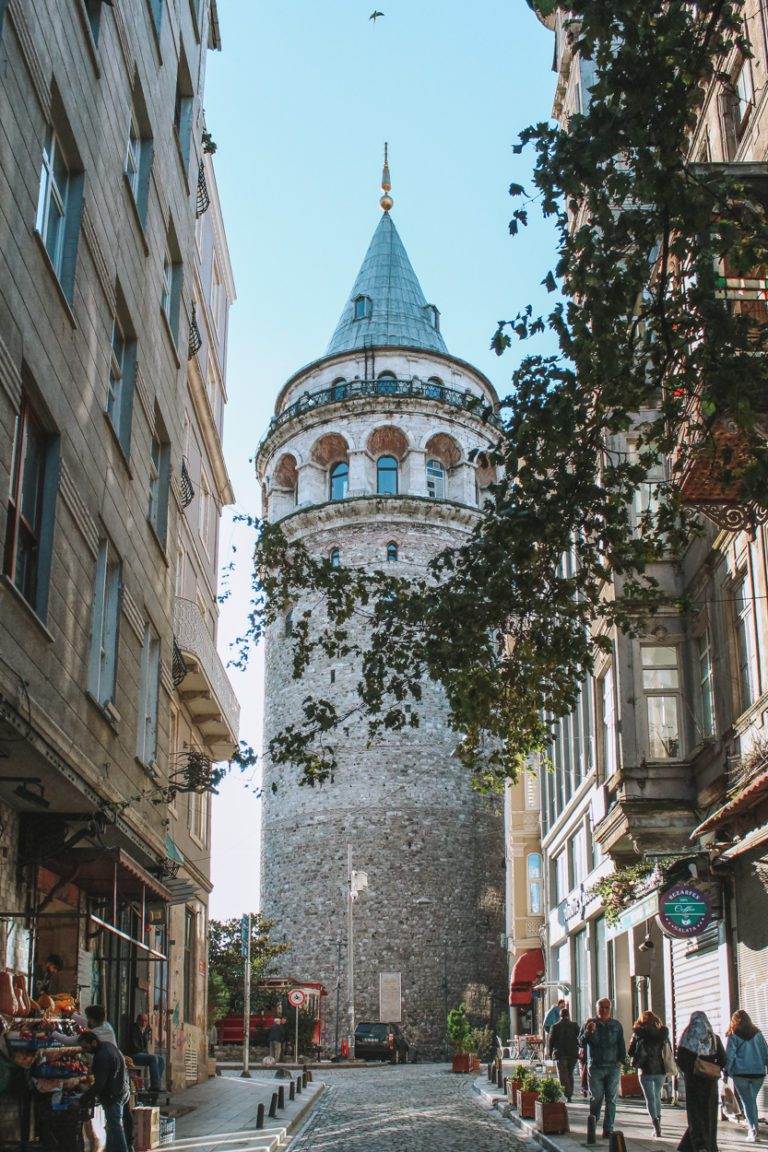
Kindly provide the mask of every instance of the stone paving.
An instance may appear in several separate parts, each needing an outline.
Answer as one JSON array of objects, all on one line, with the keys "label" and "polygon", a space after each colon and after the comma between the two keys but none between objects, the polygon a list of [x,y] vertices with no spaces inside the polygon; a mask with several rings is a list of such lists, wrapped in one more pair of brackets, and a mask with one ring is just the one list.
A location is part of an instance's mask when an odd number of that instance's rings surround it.
[{"label": "stone paving", "polygon": [[448,1065],[424,1064],[420,1065],[384,1066],[380,1069],[325,1071],[316,1073],[329,1087],[305,1127],[290,1146],[290,1152],[519,1152],[529,1147],[524,1137],[483,1103],[473,1089],[472,1078],[451,1073]]}]

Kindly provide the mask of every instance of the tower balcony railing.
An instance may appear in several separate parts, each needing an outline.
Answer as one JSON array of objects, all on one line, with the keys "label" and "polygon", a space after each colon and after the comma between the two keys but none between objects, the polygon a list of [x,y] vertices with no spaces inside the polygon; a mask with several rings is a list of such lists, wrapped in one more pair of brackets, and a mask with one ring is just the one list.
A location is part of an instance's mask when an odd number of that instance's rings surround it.
[{"label": "tower balcony railing", "polygon": [[469,390],[458,390],[435,382],[418,378],[400,379],[386,377],[373,380],[357,380],[337,383],[313,393],[306,392],[272,418],[265,439],[281,426],[295,418],[322,407],[351,400],[381,397],[406,399],[413,398],[426,399],[469,412],[498,429],[503,428],[503,422],[490,404]]}]

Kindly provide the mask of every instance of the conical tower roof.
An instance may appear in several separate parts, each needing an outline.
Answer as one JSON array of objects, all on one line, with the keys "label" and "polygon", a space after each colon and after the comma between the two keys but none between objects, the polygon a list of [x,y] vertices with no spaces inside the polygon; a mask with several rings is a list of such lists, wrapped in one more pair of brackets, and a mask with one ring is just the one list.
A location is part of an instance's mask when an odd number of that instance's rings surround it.
[{"label": "conical tower roof", "polygon": [[385,210],[373,237],[326,354],[331,355],[369,347],[401,346],[446,353],[447,349],[439,330],[439,312],[428,304],[389,211]]}]

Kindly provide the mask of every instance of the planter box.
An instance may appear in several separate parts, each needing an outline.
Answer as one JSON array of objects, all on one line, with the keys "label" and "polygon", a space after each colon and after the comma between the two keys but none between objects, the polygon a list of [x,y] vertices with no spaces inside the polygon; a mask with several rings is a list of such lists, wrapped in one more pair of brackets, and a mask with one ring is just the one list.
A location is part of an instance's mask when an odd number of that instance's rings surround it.
[{"label": "planter box", "polygon": [[535,1106],[538,1099],[538,1092],[527,1092],[522,1090],[517,1093],[519,1104],[520,1115],[522,1118],[535,1119]]},{"label": "planter box", "polygon": [[519,1101],[519,1094],[521,1082],[520,1080],[509,1079],[507,1089],[508,1098],[512,1107],[517,1109]]},{"label": "planter box", "polygon": [[452,1072],[459,1073],[469,1073],[472,1069],[472,1055],[463,1053],[454,1053],[452,1060]]},{"label": "planter box", "polygon": [[536,1131],[546,1134],[560,1134],[569,1132],[569,1126],[567,1110],[565,1103],[561,1101],[555,1102],[543,1102],[537,1098],[535,1105],[535,1114],[534,1118]]},{"label": "planter box", "polygon": [[639,1077],[636,1072],[625,1074],[620,1075],[619,1097],[623,1098],[642,1098],[642,1091],[640,1086]]}]

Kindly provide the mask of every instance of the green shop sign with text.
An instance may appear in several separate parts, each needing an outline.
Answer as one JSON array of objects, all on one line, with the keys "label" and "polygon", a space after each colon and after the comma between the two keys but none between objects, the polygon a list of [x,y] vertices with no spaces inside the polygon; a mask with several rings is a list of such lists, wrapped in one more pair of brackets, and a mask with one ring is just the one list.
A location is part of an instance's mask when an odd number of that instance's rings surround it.
[{"label": "green shop sign with text", "polygon": [[663,893],[659,902],[658,923],[663,932],[672,938],[683,939],[696,937],[705,930],[712,920],[712,910],[710,900],[707,894],[691,883],[679,883]]}]

